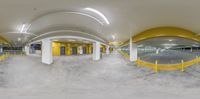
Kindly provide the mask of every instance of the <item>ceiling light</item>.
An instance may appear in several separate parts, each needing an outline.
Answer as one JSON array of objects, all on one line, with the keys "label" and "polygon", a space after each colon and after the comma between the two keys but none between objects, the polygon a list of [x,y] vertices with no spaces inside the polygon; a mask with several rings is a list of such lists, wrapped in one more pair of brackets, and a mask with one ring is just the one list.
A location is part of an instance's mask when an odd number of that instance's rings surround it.
[{"label": "ceiling light", "polygon": [[161,45],[168,46],[176,46],[178,44],[170,43],[172,44],[165,43],[167,44],[163,44]]},{"label": "ceiling light", "polygon": [[23,32],[25,27],[25,24],[23,24],[20,32]]},{"label": "ceiling light", "polygon": [[200,46],[194,44],[191,46],[198,47]]},{"label": "ceiling light", "polygon": [[84,9],[92,12],[93,12],[97,14],[103,18],[107,24],[111,24],[110,23],[106,17],[99,11],[95,9],[91,8],[86,8]]},{"label": "ceiling light", "polygon": [[144,47],[144,45],[140,44],[142,45],[138,45],[137,47]]},{"label": "ceiling light", "polygon": [[170,49],[172,47],[165,47],[165,49]]},{"label": "ceiling light", "polygon": [[22,24],[18,29],[18,31],[22,33],[26,33],[29,28],[31,25],[32,24],[26,25],[27,24]]}]

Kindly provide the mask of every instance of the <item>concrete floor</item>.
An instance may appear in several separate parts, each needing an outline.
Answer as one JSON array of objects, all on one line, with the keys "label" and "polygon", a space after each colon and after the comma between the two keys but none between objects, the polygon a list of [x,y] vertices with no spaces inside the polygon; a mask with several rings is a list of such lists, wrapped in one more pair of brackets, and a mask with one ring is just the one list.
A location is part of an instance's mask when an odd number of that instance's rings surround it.
[{"label": "concrete floor", "polygon": [[92,61],[91,56],[83,56],[59,57],[55,57],[54,64],[50,65],[45,65],[41,63],[39,57],[27,56],[18,56],[8,59],[7,61],[1,62],[0,69],[0,99],[200,99],[200,66],[198,65],[192,67],[187,69],[186,72],[175,71],[154,73],[152,70],[145,68],[139,68],[133,63],[129,62],[117,53],[114,53],[110,55],[104,55],[102,60],[96,62]]}]

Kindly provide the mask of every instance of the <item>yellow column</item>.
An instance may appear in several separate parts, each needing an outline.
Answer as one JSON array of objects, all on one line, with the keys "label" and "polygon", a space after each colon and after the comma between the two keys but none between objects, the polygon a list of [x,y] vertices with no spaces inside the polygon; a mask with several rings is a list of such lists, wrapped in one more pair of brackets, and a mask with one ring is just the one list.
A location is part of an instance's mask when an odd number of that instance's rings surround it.
[{"label": "yellow column", "polygon": [[88,54],[91,54],[92,53],[91,49],[92,49],[90,44],[89,46],[88,44]]},{"label": "yellow column", "polygon": [[184,72],[184,62],[185,61],[181,60],[181,71]]},{"label": "yellow column", "polygon": [[155,71],[157,74],[158,70],[158,61],[156,59],[155,64]]},{"label": "yellow column", "polygon": [[67,50],[66,54],[69,55],[71,55],[72,51],[71,53],[71,44],[67,44]]},{"label": "yellow column", "polygon": [[52,45],[53,49],[53,56],[60,56],[60,48],[61,44],[57,42],[53,42],[53,47]]}]

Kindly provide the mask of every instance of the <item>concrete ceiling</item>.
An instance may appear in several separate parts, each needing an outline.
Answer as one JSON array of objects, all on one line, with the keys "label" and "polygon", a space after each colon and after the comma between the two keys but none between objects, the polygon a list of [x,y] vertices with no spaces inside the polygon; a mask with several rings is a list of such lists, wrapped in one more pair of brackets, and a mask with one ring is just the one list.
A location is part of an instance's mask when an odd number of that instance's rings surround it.
[{"label": "concrete ceiling", "polygon": [[193,40],[185,39],[186,38],[174,37],[159,37],[157,38],[153,38],[138,42],[137,45],[138,43],[138,47],[144,47],[149,46],[159,48],[179,48],[194,47],[200,47],[200,43]]},{"label": "concrete ceiling", "polygon": [[[0,0],[0,29],[1,35],[18,44],[22,44],[26,42],[37,35],[43,34],[43,33],[56,30],[67,29],[77,30],[87,32],[100,37],[108,41],[124,41],[128,40],[131,36],[150,28],[162,26],[172,26],[184,28],[192,31],[197,33],[200,32],[200,24],[199,20],[200,16],[199,9],[200,0],[11,0]],[[111,24],[105,24],[105,20],[101,17],[95,13],[83,10],[83,9],[89,7],[95,9],[101,12],[108,20]],[[27,32],[31,33],[29,34],[19,33],[18,28],[24,24],[31,24],[31,25]],[[76,12],[83,13],[81,14],[65,13],[67,12]],[[95,17],[93,18],[89,17],[83,14],[85,14]],[[114,40],[111,35],[115,35],[116,39]],[[18,38],[22,38],[22,40],[18,41]]]}]

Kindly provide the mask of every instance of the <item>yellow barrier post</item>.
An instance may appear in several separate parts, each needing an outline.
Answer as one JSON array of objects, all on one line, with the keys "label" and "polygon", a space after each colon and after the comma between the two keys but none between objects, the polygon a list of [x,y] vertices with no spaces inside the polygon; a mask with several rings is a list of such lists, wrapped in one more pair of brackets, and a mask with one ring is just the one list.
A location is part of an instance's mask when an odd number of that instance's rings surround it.
[{"label": "yellow barrier post", "polygon": [[140,67],[140,58],[138,56],[137,66]]},{"label": "yellow barrier post", "polygon": [[198,65],[199,62],[198,57],[197,55],[196,57],[196,64]]},{"label": "yellow barrier post", "polygon": [[2,58],[2,54],[0,57],[0,61],[4,60]]},{"label": "yellow barrier post", "polygon": [[185,61],[181,60],[181,71],[184,72],[184,62]]},{"label": "yellow barrier post", "polygon": [[156,59],[155,64],[155,71],[157,74],[158,70],[158,61]]}]

